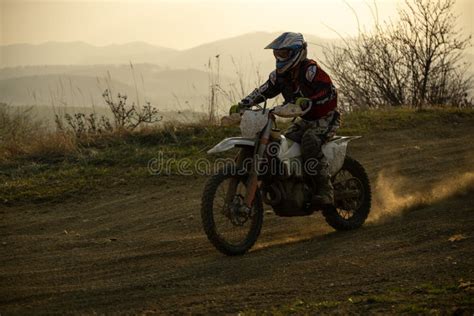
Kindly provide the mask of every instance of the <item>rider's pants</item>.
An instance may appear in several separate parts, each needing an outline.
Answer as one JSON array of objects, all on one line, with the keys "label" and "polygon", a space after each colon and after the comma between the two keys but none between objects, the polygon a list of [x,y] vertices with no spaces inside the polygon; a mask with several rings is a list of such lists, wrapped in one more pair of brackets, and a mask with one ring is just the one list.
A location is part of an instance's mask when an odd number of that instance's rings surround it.
[{"label": "rider's pants", "polygon": [[317,160],[316,170],[321,176],[329,176],[329,168],[327,160],[322,151],[322,145],[335,135],[336,131],[340,125],[340,114],[336,111],[332,111],[325,116],[317,120],[309,121],[298,118],[289,128],[285,133],[285,136],[290,139],[301,144],[303,163],[304,161],[306,167],[311,164],[306,164],[307,160],[312,158]]}]

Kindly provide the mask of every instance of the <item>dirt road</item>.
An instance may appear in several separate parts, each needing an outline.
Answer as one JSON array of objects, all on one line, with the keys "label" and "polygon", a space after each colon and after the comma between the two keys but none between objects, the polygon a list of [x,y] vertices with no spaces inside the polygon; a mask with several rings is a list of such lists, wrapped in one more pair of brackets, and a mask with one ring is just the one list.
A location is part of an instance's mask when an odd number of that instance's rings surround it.
[{"label": "dirt road", "polygon": [[[184,178],[170,177],[140,186],[126,185],[113,192],[109,190],[57,204],[27,205],[0,209],[0,314],[103,313],[236,313],[243,310],[264,309],[301,300],[312,303],[319,313],[378,312],[464,312],[471,315],[474,309],[473,292],[467,281],[474,281],[474,203],[473,178],[474,146],[472,121],[442,127],[379,133],[352,143],[350,153],[367,167],[375,192],[374,211],[368,223],[360,230],[342,233],[333,231],[318,214],[305,218],[281,218],[266,213],[261,237],[252,251],[245,256],[229,258],[218,253],[207,240],[201,228],[199,212],[200,196],[205,179],[189,177]],[[448,239],[457,233],[459,238]],[[399,211],[407,206],[409,211]]]}]

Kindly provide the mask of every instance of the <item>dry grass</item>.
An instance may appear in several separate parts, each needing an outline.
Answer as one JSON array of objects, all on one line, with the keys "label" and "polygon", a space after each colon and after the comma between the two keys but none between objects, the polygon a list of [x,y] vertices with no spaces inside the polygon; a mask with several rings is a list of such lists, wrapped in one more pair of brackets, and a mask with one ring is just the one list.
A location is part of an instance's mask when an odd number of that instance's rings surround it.
[{"label": "dry grass", "polygon": [[73,153],[77,150],[77,140],[67,133],[58,133],[47,130],[46,125],[31,114],[31,108],[25,109],[9,106],[5,104],[0,104],[0,162],[8,162],[26,156],[35,157],[39,159],[69,155]]},{"label": "dry grass", "polygon": [[[157,125],[145,125],[136,130],[116,129],[99,133],[84,133],[78,134],[66,129],[60,130],[48,130],[43,123],[31,115],[31,111],[0,104],[0,163],[6,163],[17,160],[28,159],[37,159],[41,161],[50,161],[75,156],[85,149],[92,147],[109,147],[115,144],[133,139],[150,144],[188,144],[197,135],[206,139],[205,143],[217,142],[231,130],[235,134],[239,133],[237,128],[225,129],[214,124],[210,124],[205,115],[193,122],[187,123],[176,121],[167,121]],[[474,110],[470,109],[442,108],[434,108],[420,111],[409,108],[397,108],[399,109],[359,111],[348,113],[343,116],[343,125],[338,134],[367,134],[379,130],[392,130],[413,127],[428,121],[439,123],[456,121],[474,115]],[[287,124],[280,122],[279,126],[284,128]]]}]

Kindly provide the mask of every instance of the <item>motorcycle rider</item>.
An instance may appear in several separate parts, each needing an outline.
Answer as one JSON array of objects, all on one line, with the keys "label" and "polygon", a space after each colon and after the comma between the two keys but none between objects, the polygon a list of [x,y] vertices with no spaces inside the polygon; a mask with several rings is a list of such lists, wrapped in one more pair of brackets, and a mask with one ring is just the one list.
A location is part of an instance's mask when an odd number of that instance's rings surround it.
[{"label": "motorcycle rider", "polygon": [[318,162],[316,172],[311,172],[311,179],[315,188],[313,203],[321,205],[330,205],[334,203],[333,189],[330,179],[328,162],[322,151],[322,145],[335,135],[336,130],[340,124],[340,115],[337,109],[337,95],[336,90],[329,76],[319,65],[316,61],[307,58],[307,45],[301,33],[285,32],[264,48],[272,49],[276,60],[276,69],[269,75],[269,79],[262,85],[230,109],[230,113],[238,113],[269,98],[275,97],[281,93],[285,100],[285,105],[275,109],[277,115],[289,117],[299,117],[285,133],[286,137],[301,144],[303,162],[314,157]]}]

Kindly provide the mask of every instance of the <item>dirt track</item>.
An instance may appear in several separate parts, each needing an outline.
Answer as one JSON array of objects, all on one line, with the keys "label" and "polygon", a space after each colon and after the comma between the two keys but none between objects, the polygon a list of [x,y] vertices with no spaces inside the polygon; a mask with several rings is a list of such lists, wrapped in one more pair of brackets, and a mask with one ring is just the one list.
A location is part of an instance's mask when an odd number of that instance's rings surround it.
[{"label": "dirt track", "polygon": [[[1,209],[0,314],[51,313],[140,313],[145,312],[168,313],[231,313],[252,308],[261,309],[301,299],[314,302],[337,301],[339,305],[319,312],[399,312],[407,304],[417,304],[435,311],[473,313],[472,292],[461,290],[441,292],[448,286],[457,286],[460,279],[474,281],[474,191],[449,197],[450,193],[464,190],[460,175],[474,171],[471,163],[474,159],[473,123],[464,123],[421,131],[386,132],[352,143],[351,155],[362,162],[367,168],[379,201],[369,222],[361,230],[342,233],[333,231],[318,213],[308,218],[284,219],[267,213],[259,243],[244,257],[228,258],[215,251],[205,237],[201,227],[199,214],[200,196],[205,178],[166,178],[140,187],[124,186],[118,191],[107,191],[60,204],[31,205]],[[399,203],[416,204],[419,198],[428,196],[432,187],[438,197],[427,205],[399,214]],[[380,193],[389,195],[395,183],[400,187],[396,200],[381,202]],[[453,234],[463,234],[469,238],[456,242],[447,241]],[[452,190],[445,196],[437,195],[444,183]],[[426,289],[426,283],[436,287],[441,294]],[[355,303],[349,302],[374,295],[380,299],[362,299]],[[381,171],[385,172],[385,183],[378,178]],[[395,215],[385,215],[388,209],[395,210]]]}]

